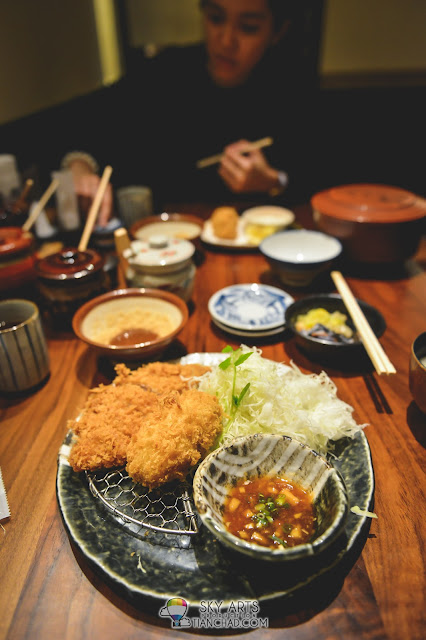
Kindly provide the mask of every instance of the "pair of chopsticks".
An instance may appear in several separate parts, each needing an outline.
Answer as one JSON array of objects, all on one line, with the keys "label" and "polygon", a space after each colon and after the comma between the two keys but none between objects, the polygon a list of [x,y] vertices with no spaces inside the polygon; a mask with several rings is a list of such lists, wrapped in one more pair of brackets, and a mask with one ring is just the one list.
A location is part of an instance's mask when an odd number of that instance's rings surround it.
[{"label": "pair of chopsticks", "polygon": [[[200,169],[219,163],[223,156],[223,152],[200,160],[196,164],[196,168]],[[273,144],[273,139],[270,137],[266,137],[248,144],[246,150],[246,152],[270,146]]]},{"label": "pair of chopsticks", "polygon": [[336,287],[341,296],[359,334],[366,350],[378,374],[395,374],[396,370],[386,354],[368,322],[357,301],[353,295],[347,283],[342,275],[339,271],[332,271],[331,276]]},{"label": "pair of chopsticks", "polygon": [[[78,251],[85,251],[98,214],[98,211],[112,172],[112,166],[107,166],[105,168],[96,193],[87,217],[85,226],[78,247]],[[23,231],[29,231],[51,196],[56,190],[59,184],[58,180],[54,179],[46,190],[22,227]]]}]

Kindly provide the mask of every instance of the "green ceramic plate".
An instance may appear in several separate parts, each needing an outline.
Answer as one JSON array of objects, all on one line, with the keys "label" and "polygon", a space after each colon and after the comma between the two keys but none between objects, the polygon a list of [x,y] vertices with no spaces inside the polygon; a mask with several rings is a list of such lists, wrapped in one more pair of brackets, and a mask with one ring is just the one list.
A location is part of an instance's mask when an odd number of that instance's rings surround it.
[{"label": "green ceramic plate", "polygon": [[[127,525],[92,495],[85,473],[74,473],[67,460],[72,434],[68,433],[59,454],[57,480],[57,496],[60,510],[69,538],[97,573],[116,591],[136,604],[149,601],[156,603],[178,595],[196,606],[202,600],[217,600],[226,603],[239,600],[267,601],[278,597],[289,596],[325,575],[335,575],[339,568],[351,568],[353,554],[360,552],[368,531],[370,518],[349,513],[344,533],[329,547],[317,556],[301,561],[293,561],[285,571],[281,563],[275,565],[265,561],[248,561],[246,557],[223,546],[201,524],[198,534],[192,536],[160,533]],[[369,445],[362,431],[353,439],[339,441],[336,459],[332,462],[340,472],[346,484],[350,507],[357,505],[363,510],[372,510],[374,490],[374,477]],[[182,359],[182,363],[195,362],[209,365],[216,364],[223,358],[223,354],[192,354]]]}]

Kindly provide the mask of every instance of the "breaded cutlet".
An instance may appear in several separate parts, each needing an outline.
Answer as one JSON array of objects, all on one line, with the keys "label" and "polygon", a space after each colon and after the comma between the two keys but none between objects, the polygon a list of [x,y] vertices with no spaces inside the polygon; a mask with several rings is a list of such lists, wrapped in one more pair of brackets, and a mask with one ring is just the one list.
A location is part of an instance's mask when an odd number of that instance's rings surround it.
[{"label": "breaded cutlet", "polygon": [[160,400],[158,409],[146,415],[138,432],[132,436],[127,451],[127,471],[134,480],[148,487],[153,488],[175,479],[184,479],[190,470],[213,445],[222,428],[222,410],[216,397],[207,393],[192,388],[181,392],[173,391]]},{"label": "breaded cutlet", "polygon": [[154,409],[158,408],[158,396],[154,393],[133,385],[117,387],[111,385],[107,386],[101,386],[91,390],[79,420],[68,421],[68,426],[76,434],[77,438],[71,449],[69,461],[74,471],[92,470],[122,466],[126,463],[126,457],[127,449],[131,436],[137,432],[144,420]]},{"label": "breaded cutlet", "polygon": [[212,369],[210,367],[195,363],[191,364],[153,362],[140,367],[135,370],[131,370],[123,364],[118,364],[115,368],[117,375],[113,382],[114,385],[119,386],[130,384],[137,385],[161,395],[174,390],[180,392],[191,386],[191,382]]}]

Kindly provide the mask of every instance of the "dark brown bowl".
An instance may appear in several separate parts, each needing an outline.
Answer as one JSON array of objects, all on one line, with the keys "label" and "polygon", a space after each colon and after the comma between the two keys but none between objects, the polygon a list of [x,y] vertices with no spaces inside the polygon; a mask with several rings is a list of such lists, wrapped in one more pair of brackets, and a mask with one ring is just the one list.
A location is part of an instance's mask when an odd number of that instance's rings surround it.
[{"label": "dark brown bowl", "polygon": [[426,210],[426,200],[408,191],[395,187],[373,184],[353,184],[338,186],[315,194],[311,199],[314,221],[318,229],[339,239],[343,246],[344,257],[350,261],[357,263],[381,264],[400,263],[414,256],[419,246],[421,236],[425,228]]},{"label": "dark brown bowl", "polygon": [[[188,308],[184,301],[176,295],[159,289],[137,288],[128,288],[112,290],[87,302],[74,315],[72,322],[74,333],[85,343],[96,350],[99,354],[117,361],[149,359],[154,356],[158,357],[186,325],[188,318]],[[109,314],[122,312],[125,307],[132,308],[132,301],[140,309],[151,311],[156,308],[162,313],[168,315],[174,327],[165,335],[151,338],[147,336],[142,342],[138,336],[138,343],[119,346],[100,341],[96,336],[96,328],[101,322],[108,322]],[[126,331],[138,329],[146,332],[146,327],[141,326],[122,327],[117,326],[117,335]]]},{"label": "dark brown bowl", "polygon": [[[294,336],[297,346],[310,358],[317,361],[326,362],[351,364],[352,359],[357,359],[366,352],[363,343],[358,339],[349,343],[339,343],[313,337],[300,332],[295,327],[297,317],[315,308],[325,308],[328,312],[339,311],[343,313],[348,317],[346,323],[355,331],[354,325],[342,299],[339,294],[314,294],[299,299],[287,308],[285,314],[285,325]],[[386,326],[384,318],[379,311],[367,303],[357,299],[358,303],[374,333],[378,338],[384,333]]]},{"label": "dark brown bowl", "polygon": [[414,400],[417,405],[422,412],[426,413],[426,332],[422,332],[414,341],[411,347],[409,375],[409,387]]},{"label": "dark brown bowl", "polygon": [[[195,216],[189,214],[171,213],[162,213],[162,214],[145,218],[134,223],[130,229],[130,233],[133,239],[148,239],[150,235],[155,235],[160,233],[189,240],[194,240],[200,237],[204,224],[204,220]],[[152,232],[149,231],[152,227]]]}]

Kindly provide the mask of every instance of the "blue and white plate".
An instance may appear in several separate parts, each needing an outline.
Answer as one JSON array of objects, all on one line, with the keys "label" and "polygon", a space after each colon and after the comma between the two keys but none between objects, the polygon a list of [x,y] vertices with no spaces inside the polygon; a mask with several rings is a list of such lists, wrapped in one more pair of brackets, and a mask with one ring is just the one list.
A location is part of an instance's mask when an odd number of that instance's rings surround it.
[{"label": "blue and white plate", "polygon": [[209,312],[213,319],[231,328],[249,331],[265,331],[274,329],[284,325],[286,308],[295,301],[287,292],[272,286],[255,283],[228,286],[216,292],[210,299],[208,305]]}]

